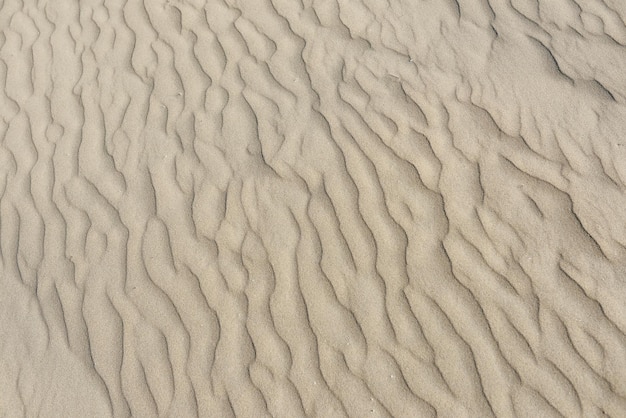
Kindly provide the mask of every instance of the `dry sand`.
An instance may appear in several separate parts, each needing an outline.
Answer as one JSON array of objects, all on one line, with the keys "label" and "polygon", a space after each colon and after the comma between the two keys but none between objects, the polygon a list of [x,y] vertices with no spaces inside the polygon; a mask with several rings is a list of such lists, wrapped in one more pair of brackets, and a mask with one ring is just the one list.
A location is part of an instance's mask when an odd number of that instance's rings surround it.
[{"label": "dry sand", "polygon": [[626,417],[626,1],[613,0],[1,0],[0,11],[0,416],[5,417],[517,417]]}]

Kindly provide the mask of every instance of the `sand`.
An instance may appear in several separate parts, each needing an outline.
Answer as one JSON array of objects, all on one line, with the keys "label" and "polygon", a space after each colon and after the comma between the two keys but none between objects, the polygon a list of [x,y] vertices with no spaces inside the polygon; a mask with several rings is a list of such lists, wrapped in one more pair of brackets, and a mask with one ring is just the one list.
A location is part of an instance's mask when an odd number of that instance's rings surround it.
[{"label": "sand", "polygon": [[626,2],[614,0],[2,0],[0,10],[0,416],[5,417],[626,417]]}]

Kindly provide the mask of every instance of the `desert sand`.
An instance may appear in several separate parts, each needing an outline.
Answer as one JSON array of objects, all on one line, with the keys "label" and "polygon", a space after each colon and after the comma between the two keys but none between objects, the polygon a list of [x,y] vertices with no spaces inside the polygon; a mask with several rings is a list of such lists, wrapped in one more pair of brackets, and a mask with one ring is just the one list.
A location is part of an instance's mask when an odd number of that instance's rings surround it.
[{"label": "desert sand", "polygon": [[470,417],[626,417],[626,1],[612,0],[2,0],[0,8],[0,417]]}]

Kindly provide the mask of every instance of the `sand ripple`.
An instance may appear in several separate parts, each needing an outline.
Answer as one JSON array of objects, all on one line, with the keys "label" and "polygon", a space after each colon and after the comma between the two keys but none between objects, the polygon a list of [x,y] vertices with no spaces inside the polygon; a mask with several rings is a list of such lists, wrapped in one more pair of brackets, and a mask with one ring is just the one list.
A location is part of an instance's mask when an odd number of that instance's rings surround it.
[{"label": "sand ripple", "polygon": [[3,0],[0,9],[0,415],[8,417],[370,417],[623,417],[626,413],[626,51],[626,7],[618,0],[461,0],[429,1],[361,0],[143,0]]}]

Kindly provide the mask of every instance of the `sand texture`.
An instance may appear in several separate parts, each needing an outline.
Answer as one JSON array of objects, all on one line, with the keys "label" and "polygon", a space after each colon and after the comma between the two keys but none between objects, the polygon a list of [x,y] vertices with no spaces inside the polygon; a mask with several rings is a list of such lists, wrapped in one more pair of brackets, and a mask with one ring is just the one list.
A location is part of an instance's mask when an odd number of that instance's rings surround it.
[{"label": "sand texture", "polygon": [[125,417],[322,417],[468,417],[626,417],[626,1],[615,0],[0,0],[0,417],[88,418]]}]

